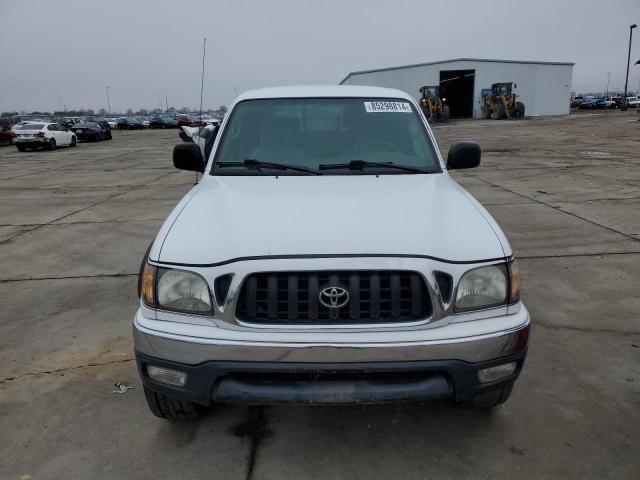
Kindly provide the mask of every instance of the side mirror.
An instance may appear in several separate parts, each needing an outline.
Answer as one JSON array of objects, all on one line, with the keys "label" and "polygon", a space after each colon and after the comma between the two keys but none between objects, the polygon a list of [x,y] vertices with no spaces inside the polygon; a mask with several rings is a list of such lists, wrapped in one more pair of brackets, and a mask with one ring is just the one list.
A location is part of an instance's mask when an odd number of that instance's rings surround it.
[{"label": "side mirror", "polygon": [[204,172],[204,167],[205,167],[200,147],[194,143],[182,143],[174,146],[173,157],[173,163],[176,168],[184,170],[200,172]]},{"label": "side mirror", "polygon": [[481,155],[481,149],[479,144],[469,141],[461,141],[453,144],[449,151],[447,159],[447,169],[451,170],[456,169],[476,168],[480,163]]}]

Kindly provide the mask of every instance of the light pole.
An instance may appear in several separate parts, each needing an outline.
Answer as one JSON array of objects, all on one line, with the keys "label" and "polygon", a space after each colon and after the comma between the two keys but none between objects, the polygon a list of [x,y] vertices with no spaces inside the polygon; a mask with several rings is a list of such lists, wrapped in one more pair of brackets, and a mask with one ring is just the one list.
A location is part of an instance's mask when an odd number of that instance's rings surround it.
[{"label": "light pole", "polygon": [[630,57],[632,41],[632,35],[633,29],[637,27],[636,23],[629,26],[630,28],[629,44],[628,51],[628,59],[626,72],[625,83],[623,105],[622,110],[625,111],[627,110],[627,95],[628,79],[629,71]]},{"label": "light pole", "polygon": [[607,83],[606,92],[606,96],[609,97],[609,87],[611,71],[606,73],[607,77]]},{"label": "light pole", "polygon": [[108,108],[109,116],[111,116],[110,100],[109,95],[109,86],[107,86],[105,87],[106,91],[106,95],[108,104]]}]

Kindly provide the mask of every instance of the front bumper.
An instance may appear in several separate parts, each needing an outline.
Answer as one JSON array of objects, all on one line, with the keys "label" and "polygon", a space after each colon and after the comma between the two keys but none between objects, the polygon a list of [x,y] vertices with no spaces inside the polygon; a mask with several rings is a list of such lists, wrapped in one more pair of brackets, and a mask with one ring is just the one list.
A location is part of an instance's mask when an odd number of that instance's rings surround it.
[{"label": "front bumper", "polygon": [[[335,404],[346,403],[377,403],[451,398],[457,401],[469,399],[477,392],[515,381],[521,370],[526,355],[530,322],[528,313],[523,305],[518,312],[502,321],[508,328],[482,332],[482,325],[496,326],[491,321],[483,320],[448,325],[426,332],[415,331],[411,333],[415,341],[357,342],[368,333],[352,333],[352,341],[339,343],[312,341],[302,342],[301,338],[314,336],[305,333],[294,342],[275,341],[262,331],[263,341],[197,338],[156,331],[142,325],[140,311],[134,323],[134,335],[137,364],[145,387],[165,394],[208,406],[212,401],[248,404],[307,403]],[[175,387],[153,380],[147,373],[148,364],[188,373],[185,387]],[[514,372],[496,382],[482,385],[478,379],[478,370],[512,362],[517,363]]]},{"label": "front bumper", "polygon": [[[526,348],[514,354],[487,362],[472,363],[456,360],[362,363],[342,363],[230,362],[210,361],[196,366],[163,360],[136,352],[138,370],[144,385],[148,388],[163,394],[207,406],[214,402],[250,405],[305,404],[335,405],[340,404],[372,404],[450,399],[458,402],[469,400],[482,391],[491,390],[515,382],[524,364],[526,353]],[[148,374],[147,368],[150,365],[176,370],[188,374],[185,387],[177,387],[155,381]],[[516,366],[513,373],[494,382],[483,384],[478,380],[478,371],[513,362]]]}]

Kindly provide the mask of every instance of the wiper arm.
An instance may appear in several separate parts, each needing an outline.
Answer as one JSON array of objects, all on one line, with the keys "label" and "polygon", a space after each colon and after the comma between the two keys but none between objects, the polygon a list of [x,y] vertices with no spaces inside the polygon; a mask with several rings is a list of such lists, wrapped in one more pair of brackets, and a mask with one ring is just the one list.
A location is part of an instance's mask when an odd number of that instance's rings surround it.
[{"label": "wiper arm", "polygon": [[428,170],[417,167],[407,166],[408,165],[395,164],[391,162],[375,162],[363,160],[351,160],[350,162],[337,164],[323,164],[319,165],[319,170],[330,170],[347,168],[351,170],[362,170],[368,167],[377,167],[390,168],[402,170],[417,173],[430,173]]},{"label": "wiper arm", "polygon": [[320,171],[307,167],[294,165],[260,161],[255,159],[246,159],[241,162],[218,162],[217,165],[224,166],[243,166],[249,168],[261,169],[262,167],[282,170],[289,170],[302,172],[317,175],[323,175]]}]

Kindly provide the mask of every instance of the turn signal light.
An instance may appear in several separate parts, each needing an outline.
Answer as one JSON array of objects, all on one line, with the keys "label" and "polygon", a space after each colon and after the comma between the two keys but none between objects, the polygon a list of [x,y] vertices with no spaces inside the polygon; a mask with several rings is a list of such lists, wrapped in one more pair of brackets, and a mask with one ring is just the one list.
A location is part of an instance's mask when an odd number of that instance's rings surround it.
[{"label": "turn signal light", "polygon": [[180,387],[184,387],[186,383],[187,377],[187,373],[174,370],[152,365],[147,365],[147,371],[148,375],[153,379],[159,382],[171,385]]},{"label": "turn signal light", "polygon": [[514,260],[509,264],[510,282],[510,292],[509,303],[514,303],[520,300],[521,280],[520,271],[516,260]]},{"label": "turn signal light", "polygon": [[141,296],[145,304],[151,306],[155,306],[155,285],[156,267],[146,264],[143,271],[142,275],[141,288]]},{"label": "turn signal light", "polygon": [[517,366],[516,362],[512,362],[480,370],[478,372],[478,378],[481,383],[487,383],[499,380],[507,377],[511,375],[515,372]]}]

